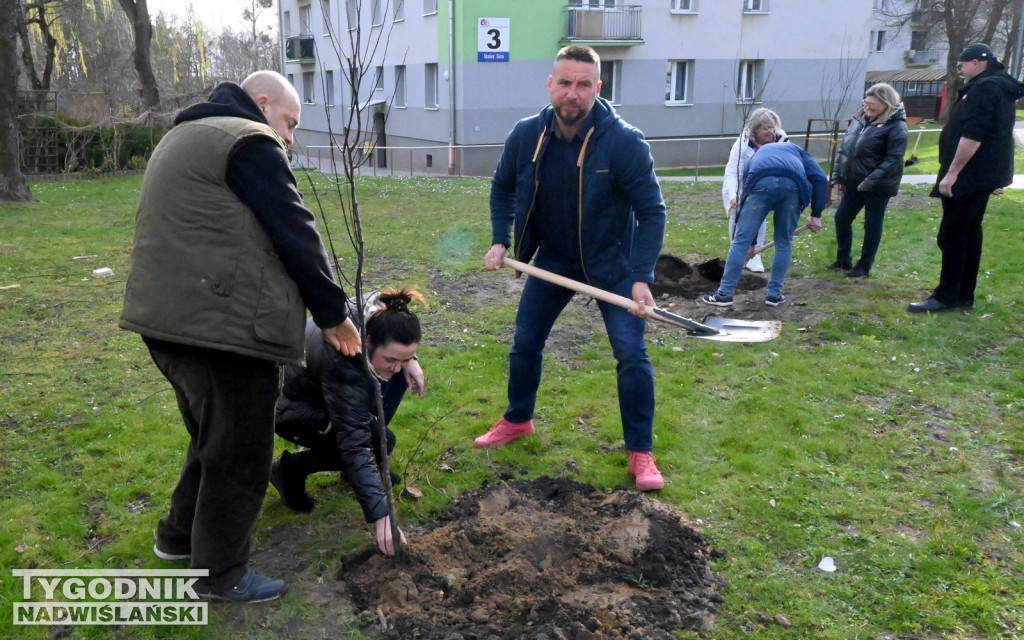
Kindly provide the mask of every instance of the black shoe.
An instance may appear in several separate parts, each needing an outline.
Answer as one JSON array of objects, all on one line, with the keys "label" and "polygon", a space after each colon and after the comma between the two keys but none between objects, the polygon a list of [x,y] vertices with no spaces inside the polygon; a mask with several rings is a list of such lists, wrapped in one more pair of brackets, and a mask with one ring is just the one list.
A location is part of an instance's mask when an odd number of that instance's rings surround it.
[{"label": "black shoe", "polygon": [[869,271],[861,265],[859,264],[846,272],[847,277],[856,278],[869,278]]},{"label": "black shoe", "polygon": [[290,452],[286,451],[272,463],[270,481],[278,492],[283,502],[289,509],[301,513],[307,513],[312,512],[315,506],[315,501],[305,492],[305,476],[294,473]]},{"label": "black shoe", "polygon": [[907,310],[913,313],[919,313],[948,311],[954,309],[954,306],[948,305],[930,297],[928,299],[918,302],[910,303],[907,308]]},{"label": "black shoe", "polygon": [[392,487],[401,485],[403,480],[402,476],[393,471],[389,470],[389,476]]},{"label": "black shoe", "polygon": [[845,271],[851,269],[852,265],[848,263],[841,262],[840,260],[836,260],[836,261],[826,267],[826,269],[838,271],[841,270]]},{"label": "black shoe", "polygon": [[257,603],[270,601],[276,599],[282,595],[288,586],[283,580],[269,578],[256,573],[251,568],[247,568],[245,573],[236,585],[230,590],[222,594],[208,593],[199,593],[201,597],[238,603]]}]

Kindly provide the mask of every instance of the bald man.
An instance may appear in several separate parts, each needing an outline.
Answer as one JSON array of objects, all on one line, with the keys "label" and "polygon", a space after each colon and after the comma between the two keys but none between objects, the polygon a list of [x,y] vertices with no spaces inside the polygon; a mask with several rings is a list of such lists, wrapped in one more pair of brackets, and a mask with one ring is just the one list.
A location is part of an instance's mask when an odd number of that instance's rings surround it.
[{"label": "bald man", "polygon": [[239,84],[222,83],[206,101],[182,111],[154,151],[144,177],[136,221],[135,238],[120,327],[140,334],[158,368],[171,384],[190,440],[178,484],[172,493],[170,510],[157,526],[154,553],[163,560],[189,560],[191,568],[208,570],[209,575],[197,582],[196,591],[208,597],[242,603],[275,600],[286,588],[284,581],[259,575],[248,566],[250,543],[268,483],[273,454],[275,404],[279,394],[281,364],[302,359],[306,308],[333,346],[348,356],[360,351],[360,335],[347,315],[346,294],[335,281],[312,213],[304,207],[286,156],[302,111],[296,90],[283,76],[271,71],[258,71]]}]

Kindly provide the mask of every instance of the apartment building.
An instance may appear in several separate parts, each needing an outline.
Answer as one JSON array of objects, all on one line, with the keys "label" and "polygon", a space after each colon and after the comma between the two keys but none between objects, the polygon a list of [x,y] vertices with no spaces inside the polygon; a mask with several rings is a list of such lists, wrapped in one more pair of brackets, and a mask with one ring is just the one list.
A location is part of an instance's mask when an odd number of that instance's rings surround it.
[{"label": "apartment building", "polygon": [[856,2],[783,0],[591,0],[279,0],[285,72],[306,104],[297,138],[315,156],[328,142],[328,129],[336,133],[353,100],[346,71],[354,35],[358,34],[360,46],[379,43],[364,56],[358,100],[359,126],[374,147],[375,166],[395,172],[486,175],[493,171],[504,138],[517,120],[535,113],[548,103],[546,83],[557,50],[571,42],[593,46],[602,57],[602,93],[625,119],[645,131],[659,166],[681,166],[725,160],[731,140],[705,140],[738,133],[749,110],[763,104],[777,110],[791,135],[825,127],[813,120],[854,111],[861,97],[875,15],[871,0]]},{"label": "apartment building", "polygon": [[939,115],[945,86],[948,45],[941,28],[942,13],[936,9],[932,0],[873,0],[874,17],[868,43],[866,83],[886,82],[894,86],[904,99],[909,118],[936,119]]}]

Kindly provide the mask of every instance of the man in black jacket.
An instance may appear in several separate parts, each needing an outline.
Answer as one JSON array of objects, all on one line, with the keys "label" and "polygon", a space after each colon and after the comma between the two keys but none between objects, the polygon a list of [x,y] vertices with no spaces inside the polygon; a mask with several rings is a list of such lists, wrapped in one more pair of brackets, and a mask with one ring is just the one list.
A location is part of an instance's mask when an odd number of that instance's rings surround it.
[{"label": "man in black jacket", "polygon": [[965,48],[959,57],[958,69],[967,81],[950,110],[949,120],[941,132],[939,141],[940,167],[937,184],[930,195],[941,198],[943,214],[936,241],[942,253],[942,266],[939,284],[928,299],[908,305],[909,312],[920,313],[973,308],[983,242],[982,222],[990,193],[1011,183],[1013,178],[1015,102],[1024,96],[1024,85],[1008,75],[987,44],[974,44]]},{"label": "man in black jacket", "polygon": [[141,334],[153,360],[173,388],[190,441],[168,514],[159,522],[154,553],[163,560],[190,560],[191,568],[210,572],[196,583],[196,591],[209,597],[237,602],[259,602],[277,598],[286,588],[285,582],[256,574],[248,565],[250,542],[267,489],[274,444],[274,407],[280,388],[280,364],[302,358],[306,307],[333,347],[349,355],[359,351],[361,336],[347,314],[344,291],[334,280],[312,213],[304,207],[288,163],[286,146],[292,143],[301,108],[296,90],[282,75],[260,70],[239,84],[221,83],[207,101],[184,110],[153,152],[142,186],[131,266],[119,326]]}]

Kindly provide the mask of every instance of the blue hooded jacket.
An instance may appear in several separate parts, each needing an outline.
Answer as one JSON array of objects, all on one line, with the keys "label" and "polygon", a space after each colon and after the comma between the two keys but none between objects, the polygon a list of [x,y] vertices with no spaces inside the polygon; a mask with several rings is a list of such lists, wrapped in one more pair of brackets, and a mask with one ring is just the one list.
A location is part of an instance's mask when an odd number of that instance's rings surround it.
[{"label": "blue hooded jacket", "polygon": [[[593,109],[594,123],[591,129],[582,133],[584,140],[579,162],[580,207],[574,214],[579,235],[580,259],[588,284],[608,289],[629,277],[635,282],[653,283],[655,265],[663,244],[666,220],[666,208],[656,176],[649,146],[640,131],[622,120],[607,101],[598,97]],[[492,243],[513,247],[514,258],[529,263],[541,243],[532,219],[542,156],[553,132],[554,112],[550,104],[538,114],[519,121],[509,134],[493,177],[490,200]]]},{"label": "blue hooded jacket", "polygon": [[765,177],[772,176],[790,178],[800,186],[800,210],[811,204],[811,217],[820,218],[822,211],[827,204],[828,177],[815,160],[799,146],[788,142],[780,142],[764,145],[752,156],[745,169],[743,201],[751,191],[758,181]]}]

